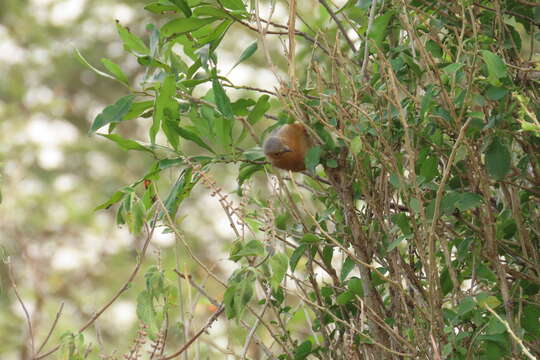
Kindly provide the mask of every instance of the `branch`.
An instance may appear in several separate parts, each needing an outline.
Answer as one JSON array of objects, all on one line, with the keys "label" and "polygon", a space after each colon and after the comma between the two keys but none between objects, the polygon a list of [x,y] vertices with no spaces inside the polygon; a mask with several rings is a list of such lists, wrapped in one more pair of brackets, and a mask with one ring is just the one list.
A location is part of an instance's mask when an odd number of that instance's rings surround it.
[{"label": "branch", "polygon": [[[501,11],[507,14],[512,15],[513,15],[517,17],[528,21],[535,25],[535,26],[540,27],[540,22],[538,22],[528,17],[510,10],[503,10]],[[484,9],[490,11],[496,12],[496,10],[478,3],[473,3],[473,5]],[[540,6],[540,5],[536,5],[539,6]]]},{"label": "branch", "polygon": [[348,35],[340,20],[337,17],[337,16],[327,3],[326,0],[319,0],[319,3],[322,4],[337,25],[340,31],[346,40],[349,46],[353,51],[354,53],[358,52],[354,44]]},{"label": "branch", "polygon": [[176,352],[171,355],[164,356],[159,360],[169,360],[174,358],[180,355],[191,346],[191,344],[197,340],[207,329],[211,327],[214,322],[223,312],[225,310],[223,303],[216,312],[214,312],[205,325],[181,348]]},{"label": "branch", "polygon": [[39,354],[43,349],[45,345],[46,345],[56,326],[63,310],[64,304],[64,302],[62,302],[59,309],[57,313],[54,321],[49,331],[49,332],[41,345],[38,349],[38,350],[36,354]]},{"label": "branch", "polygon": [[33,357],[35,353],[34,342],[34,337],[32,324],[29,313],[26,306],[23,301],[17,289],[13,274],[10,257],[6,262],[8,269],[8,273],[11,284],[17,299],[21,306],[24,312],[25,316],[27,322],[30,339],[31,351]]},{"label": "branch", "polygon": [[[156,223],[157,215],[160,213],[156,211],[156,215],[152,221],[152,226],[149,230],[147,227],[147,234],[148,234],[140,254],[138,258],[137,263],[131,274],[124,284],[110,300],[98,311],[79,329],[78,333],[81,333],[85,330],[91,325],[114,303],[125,291],[129,289],[131,283],[139,272],[141,266],[143,261],[149,244],[154,232],[157,222]],[[33,356],[32,360],[39,360],[44,358],[54,353],[60,349],[60,343],[52,349],[46,353],[38,356]]]}]

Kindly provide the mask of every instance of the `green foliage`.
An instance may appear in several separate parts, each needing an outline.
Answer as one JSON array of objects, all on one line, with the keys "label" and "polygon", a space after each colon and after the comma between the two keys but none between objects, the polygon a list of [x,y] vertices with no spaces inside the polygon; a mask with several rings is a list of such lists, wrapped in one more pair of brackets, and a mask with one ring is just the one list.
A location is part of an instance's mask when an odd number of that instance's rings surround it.
[{"label": "green foliage", "polygon": [[[495,7],[489,2],[400,2],[350,1],[334,11],[324,1],[300,29],[263,31],[266,57],[270,59],[266,35],[294,35],[298,53],[270,65],[290,76],[274,90],[237,86],[223,71],[248,64],[258,56],[256,41],[243,50],[234,64],[222,64],[221,45],[237,31],[250,31],[269,24],[254,17],[256,5],[239,0],[224,0],[214,3],[181,0],[153,2],[144,8],[159,17],[163,26],[148,25],[149,41],[116,24],[125,50],[136,56],[144,76],[142,83],[129,86],[130,93],[105,108],[90,127],[91,133],[108,124],[110,133],[101,135],[125,150],[145,151],[154,158],[144,177],[114,193],[98,210],[117,204],[117,224],[125,224],[135,236],[159,223],[181,240],[183,217],[190,214],[185,207],[201,183],[217,199],[234,234],[230,239],[229,260],[235,270],[219,291],[228,325],[245,328],[264,338],[256,344],[280,359],[336,358],[386,358],[495,359],[512,358],[538,351],[540,336],[538,330],[539,194],[538,80],[523,75],[525,59],[537,56],[533,9],[527,2],[503,1]],[[275,184],[262,175],[275,172],[263,161],[260,137],[280,125],[296,121],[304,123],[313,142],[304,159],[307,170],[302,177],[278,172]],[[168,281],[161,267],[151,267],[146,273],[146,288],[137,294],[137,313],[153,341],[182,323],[168,314],[183,291]],[[152,117],[147,143],[114,132],[122,121]],[[110,60],[101,61],[110,74],[101,72],[79,57],[97,73],[127,84],[123,70]],[[235,173],[237,192],[226,192],[221,174],[224,168]],[[197,258],[197,264],[209,275],[214,273]]]}]

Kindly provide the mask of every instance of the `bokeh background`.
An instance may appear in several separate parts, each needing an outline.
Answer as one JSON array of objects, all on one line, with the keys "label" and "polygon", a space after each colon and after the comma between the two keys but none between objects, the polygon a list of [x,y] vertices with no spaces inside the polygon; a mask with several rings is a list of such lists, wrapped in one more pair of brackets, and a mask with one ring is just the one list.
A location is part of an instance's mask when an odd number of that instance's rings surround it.
[{"label": "bokeh background", "polygon": [[[135,86],[142,77],[136,58],[124,52],[115,27],[116,20],[143,38],[147,39],[146,24],[161,20],[142,8],[148,1],[85,0],[1,0],[0,6],[0,151],[2,201],[0,205],[0,247],[5,262],[9,261],[18,290],[30,313],[37,348],[45,337],[61,305],[63,309],[59,322],[46,348],[51,348],[66,331],[76,332],[89,317],[118,290],[132,271],[142,239],[132,236],[126,228],[115,225],[115,209],[94,211],[95,207],[107,200],[118,189],[139,179],[147,170],[151,160],[146,154],[125,152],[106,139],[88,135],[89,126],[97,114],[128,92],[120,83],[101,77],[84,66],[74,55],[77,48],[91,64],[102,70],[100,58],[107,58],[119,64]],[[191,200],[183,205],[182,228],[194,251],[206,263],[215,265],[214,270],[225,280],[235,265],[226,259],[232,236],[227,219],[208,189],[198,186]],[[136,295],[145,283],[139,281],[84,334],[87,342],[99,343],[103,354],[122,354],[130,347],[138,327],[136,315]],[[0,358],[4,360],[29,358],[26,342],[29,335],[23,311],[14,294],[7,264],[0,263]],[[257,53],[248,63],[240,65],[229,74],[238,84],[273,88],[276,79],[264,68],[264,57]],[[169,263],[172,268],[180,253],[174,237],[158,229],[155,233],[142,274],[148,266]],[[224,70],[233,64],[242,50],[257,38],[238,31],[239,36],[229,36],[219,57]],[[139,119],[120,126],[120,132],[131,138],[143,138],[150,119]],[[211,348],[226,348],[236,335],[224,328],[224,322],[218,322],[211,331],[222,335],[209,340]],[[193,309],[193,322],[204,321],[214,309],[200,300]],[[234,190],[235,175],[223,166],[219,185],[227,192]],[[212,287],[211,281],[207,284],[211,293],[220,299],[223,289]],[[185,271],[190,271],[191,262],[183,256]],[[172,173],[164,182],[174,180],[176,174]]]}]

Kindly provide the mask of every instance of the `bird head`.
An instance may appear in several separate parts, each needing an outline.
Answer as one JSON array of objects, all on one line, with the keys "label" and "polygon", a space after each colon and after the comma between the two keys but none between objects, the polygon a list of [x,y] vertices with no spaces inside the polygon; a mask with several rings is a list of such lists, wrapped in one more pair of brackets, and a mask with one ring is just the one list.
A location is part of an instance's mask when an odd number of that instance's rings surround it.
[{"label": "bird head", "polygon": [[280,138],[275,136],[272,136],[268,138],[264,144],[264,148],[263,149],[266,156],[278,156],[285,153],[289,152],[293,152],[292,151],[287,145],[286,146]]}]

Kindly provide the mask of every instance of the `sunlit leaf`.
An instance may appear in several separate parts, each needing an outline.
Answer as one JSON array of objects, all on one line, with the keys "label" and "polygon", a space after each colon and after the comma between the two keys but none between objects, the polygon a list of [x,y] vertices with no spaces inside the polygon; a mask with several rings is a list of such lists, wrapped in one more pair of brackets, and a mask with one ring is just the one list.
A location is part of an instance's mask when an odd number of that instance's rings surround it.
[{"label": "sunlit leaf", "polygon": [[106,67],[108,71],[112,73],[116,79],[123,83],[127,85],[128,83],[128,79],[120,67],[120,66],[108,59],[104,58],[101,59],[102,64]]},{"label": "sunlit leaf", "polygon": [[278,253],[273,256],[270,260],[270,265],[272,270],[271,285],[275,292],[278,288],[280,286],[281,282],[284,278],[288,268],[288,262],[289,260],[286,255],[282,253]]},{"label": "sunlit leaf", "polygon": [[191,17],[187,18],[181,18],[175,19],[162,26],[159,34],[163,37],[168,37],[174,34],[181,34],[193,31],[213,22],[217,20],[216,18],[198,18]]},{"label": "sunlit leaf", "polygon": [[130,94],[119,99],[115,104],[107,106],[95,119],[92,124],[90,130],[92,133],[104,126],[111,123],[116,123],[122,121],[124,116],[128,113],[131,107],[133,101],[135,97],[135,95]]},{"label": "sunlit leaf", "polygon": [[499,55],[495,54],[490,51],[486,50],[480,50],[483,59],[486,64],[488,71],[488,80],[492,86],[497,86],[501,85],[499,79],[503,78],[507,76],[507,69],[506,65],[500,57]]},{"label": "sunlit leaf", "polygon": [[270,107],[269,100],[269,95],[263,95],[261,96],[260,96],[252,110],[249,114],[247,118],[248,122],[253,125],[259,121]]},{"label": "sunlit leaf", "polygon": [[314,146],[309,149],[306,155],[305,162],[306,167],[309,171],[314,173],[315,172],[315,168],[320,162],[320,158],[322,151],[321,147],[319,146]]},{"label": "sunlit leaf", "polygon": [[192,12],[191,9],[186,0],[169,0],[178,7],[184,14],[188,18],[192,16]]},{"label": "sunlit leaf", "polygon": [[116,134],[104,134],[98,133],[98,135],[105,137],[114,142],[122,148],[126,150],[146,151],[152,153],[154,152],[147,146],[143,145],[138,142],[134,140],[126,139]]},{"label": "sunlit leaf", "polygon": [[137,36],[132,33],[126,28],[125,28],[117,22],[116,27],[117,25],[117,30],[124,44],[124,48],[130,52],[134,52],[141,55],[149,55],[150,51],[143,41]]},{"label": "sunlit leaf", "polygon": [[369,34],[368,33],[368,38],[373,39],[378,47],[380,48],[384,39],[386,35],[388,25],[391,19],[394,15],[394,11],[389,11],[384,14],[376,18],[373,22],[371,30]]},{"label": "sunlit leaf", "polygon": [[245,49],[244,50],[240,56],[239,60],[235,63],[229,71],[230,72],[238,65],[244,61],[250,58],[256,51],[258,47],[257,42],[258,41],[256,41],[251,44]]},{"label": "sunlit leaf", "polygon": [[215,75],[212,80],[212,87],[214,94],[217,107],[221,114],[227,118],[232,119],[233,117],[233,113],[230,101],[218,79]]}]

